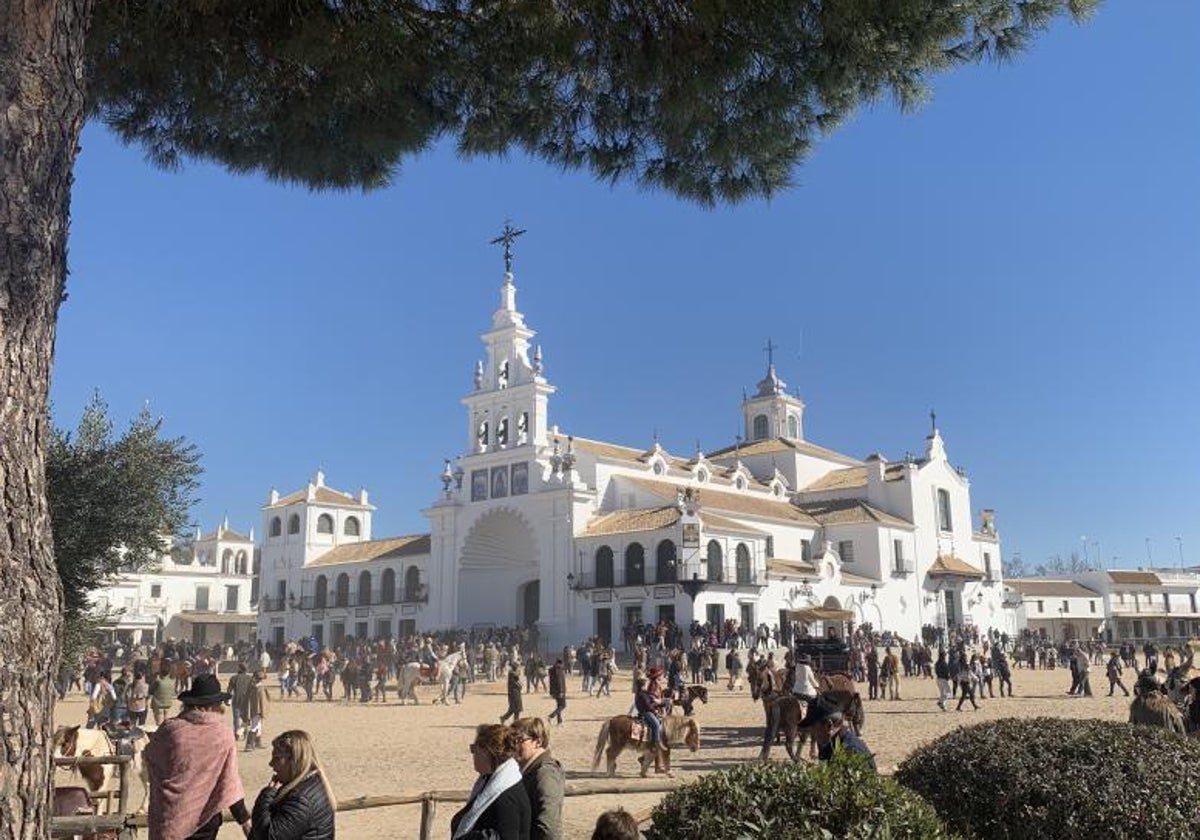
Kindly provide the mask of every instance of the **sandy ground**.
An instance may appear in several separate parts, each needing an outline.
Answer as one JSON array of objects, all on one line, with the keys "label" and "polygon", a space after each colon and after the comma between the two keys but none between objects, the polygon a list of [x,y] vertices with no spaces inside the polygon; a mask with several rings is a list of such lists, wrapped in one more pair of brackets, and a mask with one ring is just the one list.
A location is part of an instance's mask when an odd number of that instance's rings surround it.
[{"label": "sandy ground", "polygon": [[[431,706],[435,688],[421,688],[421,705],[401,707],[392,700],[385,704],[288,701],[274,702],[266,726],[266,740],[286,729],[301,728],[313,734],[338,798],[469,788],[474,778],[468,748],[478,723],[496,721],[506,707],[503,682],[472,684],[462,705]],[[1068,698],[1069,671],[1014,671],[1016,698],[982,699],[980,711],[939,711],[935,681],[910,677],[902,682],[902,701],[868,701],[865,740],[875,752],[881,770],[890,771],[909,751],[959,725],[1003,717],[1057,716],[1125,719],[1129,702],[1119,694],[1109,699],[1102,669],[1092,668],[1094,698]],[[697,705],[702,747],[696,754],[676,751],[673,762],[677,777],[686,778],[757,758],[764,719],[760,705],[751,702],[748,691],[728,692],[723,685],[712,687],[709,705]],[[581,694],[579,678],[571,677],[566,724],[551,728],[551,750],[564,766],[568,779],[592,779],[591,760],[599,727],[608,717],[626,712],[631,700],[628,671],[619,675],[610,698],[589,698]],[[418,836],[419,806],[413,804],[350,812],[338,816],[337,831],[341,840],[391,840]],[[656,793],[575,797],[567,799],[563,817],[569,838],[587,838],[599,812],[620,805],[631,811],[649,807],[662,796]],[[239,754],[248,805],[271,776],[268,749]],[[82,695],[73,695],[56,707],[56,723],[71,724],[85,719]],[[555,704],[542,693],[525,696],[525,714],[546,716]],[[448,839],[450,818],[461,805],[443,802],[438,809],[435,837]],[[634,780],[638,769],[633,754],[626,754],[618,764],[618,776]],[[241,831],[227,823],[220,836],[224,840],[237,840]],[[782,746],[772,750],[775,760],[787,760]]]}]

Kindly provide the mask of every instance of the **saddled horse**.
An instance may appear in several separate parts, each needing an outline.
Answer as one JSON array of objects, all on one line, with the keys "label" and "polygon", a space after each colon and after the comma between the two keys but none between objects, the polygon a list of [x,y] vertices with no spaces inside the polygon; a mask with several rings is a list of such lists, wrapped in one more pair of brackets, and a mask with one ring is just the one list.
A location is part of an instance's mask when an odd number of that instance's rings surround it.
[{"label": "saddled horse", "polygon": [[[615,776],[617,757],[627,749],[636,749],[641,768],[640,777],[647,777],[650,766],[654,764],[657,745],[652,741],[650,733],[639,719],[626,715],[619,715],[611,718],[603,724],[598,736],[592,766],[593,771],[598,770],[602,755],[606,755],[608,776]],[[670,777],[670,747],[687,746],[692,753],[697,751],[700,743],[699,726],[695,719],[681,716],[667,716],[662,723],[668,748],[662,751],[664,771]]]},{"label": "saddled horse", "polygon": [[[764,708],[765,730],[760,758],[765,761],[769,756],[770,748],[779,734],[783,734],[787,751],[793,761],[798,761],[808,733],[803,721],[805,714],[803,704],[786,687],[787,669],[777,669],[767,680],[763,662],[756,662],[747,667],[747,676],[753,698],[761,700]],[[849,675],[841,672],[817,673],[818,695],[836,703],[855,732],[860,735],[865,725],[865,709],[856,684]]]},{"label": "saddled horse", "polygon": [[[52,736],[53,755],[57,758],[103,757],[117,755],[116,743],[104,731],[97,729],[87,729],[77,726],[59,726]],[[89,795],[95,798],[106,795],[109,805],[119,790],[119,772],[116,764],[90,764],[56,768],[56,787],[66,787],[61,781],[76,774],[81,778]],[[131,771],[126,778],[139,777],[143,786],[143,798],[139,811],[144,810],[149,793],[148,769],[141,759],[141,739],[126,739],[132,756]]]},{"label": "saddled horse", "polygon": [[415,704],[419,702],[416,690],[417,685],[433,683],[441,685],[439,696],[432,702],[445,704],[450,690],[450,682],[456,666],[465,653],[461,649],[442,658],[433,666],[428,666],[418,662],[409,662],[398,668],[398,692],[401,705],[405,704],[406,699],[411,699]]},{"label": "saddled horse", "polygon": [[174,681],[177,694],[185,691],[190,690],[193,673],[193,662],[189,659],[179,659],[170,662],[170,674]]}]

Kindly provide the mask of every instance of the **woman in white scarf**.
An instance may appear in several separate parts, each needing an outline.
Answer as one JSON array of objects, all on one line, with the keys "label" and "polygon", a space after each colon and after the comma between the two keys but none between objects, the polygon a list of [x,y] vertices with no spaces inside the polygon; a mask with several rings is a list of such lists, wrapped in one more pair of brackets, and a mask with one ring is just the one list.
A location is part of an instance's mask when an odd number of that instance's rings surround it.
[{"label": "woman in white scarf", "polygon": [[502,725],[489,724],[478,726],[476,737],[470,747],[475,769],[479,775],[466,806],[451,818],[452,840],[529,840],[531,821],[531,808],[522,780],[521,770],[515,758],[520,734]]}]

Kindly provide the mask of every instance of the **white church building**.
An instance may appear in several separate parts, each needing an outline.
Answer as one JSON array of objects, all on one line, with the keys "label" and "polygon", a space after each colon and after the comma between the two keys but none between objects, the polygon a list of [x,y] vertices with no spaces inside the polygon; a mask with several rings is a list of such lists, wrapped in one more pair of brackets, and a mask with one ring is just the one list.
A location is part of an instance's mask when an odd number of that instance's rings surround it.
[{"label": "white church building", "polygon": [[804,439],[804,402],[787,391],[773,364],[741,407],[745,436],[731,447],[686,455],[586,438],[552,424],[551,404],[555,389],[543,372],[541,350],[517,305],[511,270],[506,273],[470,391],[463,398],[463,453],[442,473],[443,491],[425,511],[429,533],[376,540],[366,490],[354,495],[329,488],[320,472],[302,489],[282,497],[273,489],[264,508],[259,636],[270,643],[311,635],[332,642],[343,636],[375,637],[452,627],[534,625],[550,649],[596,634],[617,642],[623,625],[669,619],[686,627],[692,620],[774,625],[801,616],[816,633],[845,630],[844,617],[917,639],[923,627],[967,624],[1014,633],[1015,611],[1003,598],[1001,545],[990,509],[973,514],[969,480],[950,461],[936,423],[925,440],[924,457],[890,461],[877,453],[860,458],[834,452]]}]

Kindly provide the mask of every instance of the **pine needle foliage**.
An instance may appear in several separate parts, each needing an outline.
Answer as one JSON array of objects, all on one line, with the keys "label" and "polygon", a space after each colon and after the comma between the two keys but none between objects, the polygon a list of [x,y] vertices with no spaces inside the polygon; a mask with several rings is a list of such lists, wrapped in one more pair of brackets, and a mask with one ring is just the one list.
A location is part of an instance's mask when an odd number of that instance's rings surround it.
[{"label": "pine needle foliage", "polygon": [[499,0],[109,0],[97,4],[88,44],[87,71],[91,113],[161,166],[174,167],[189,157],[316,188],[376,188],[392,182],[403,162],[444,137],[454,137],[462,155],[498,155],[517,149],[562,168],[588,170],[603,181],[631,181],[706,205],[772,195],[790,185],[792,174],[818,141],[865,104],[888,97],[907,111],[927,99],[931,76],[969,62],[1012,60],[1058,18],[1086,19],[1099,0]]}]

